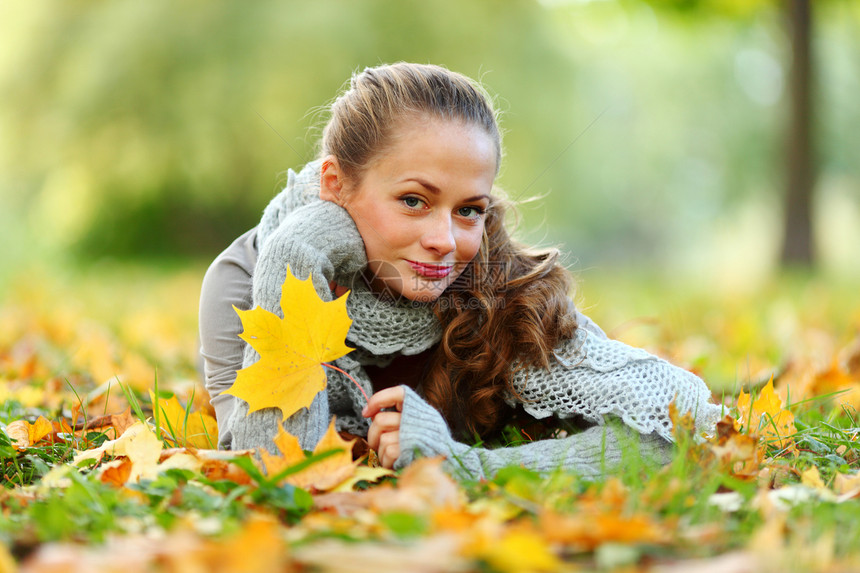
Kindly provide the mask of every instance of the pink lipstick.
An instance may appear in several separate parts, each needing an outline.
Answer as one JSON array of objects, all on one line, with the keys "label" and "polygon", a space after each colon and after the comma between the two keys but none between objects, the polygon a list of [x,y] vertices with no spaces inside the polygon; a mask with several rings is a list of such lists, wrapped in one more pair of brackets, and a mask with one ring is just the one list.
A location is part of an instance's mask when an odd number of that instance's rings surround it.
[{"label": "pink lipstick", "polygon": [[410,265],[417,274],[425,278],[437,279],[446,277],[453,270],[454,264],[428,264],[407,260],[406,262]]}]

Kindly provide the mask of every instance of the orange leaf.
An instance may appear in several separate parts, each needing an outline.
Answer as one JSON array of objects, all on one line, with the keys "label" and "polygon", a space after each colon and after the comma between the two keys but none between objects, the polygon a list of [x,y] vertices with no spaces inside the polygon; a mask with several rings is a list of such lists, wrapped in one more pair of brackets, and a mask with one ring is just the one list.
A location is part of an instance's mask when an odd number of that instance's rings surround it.
[{"label": "orange leaf", "polygon": [[[339,451],[313,464],[299,472],[285,477],[285,482],[313,491],[328,491],[353,475],[357,465],[352,459],[352,441],[346,441],[341,438],[335,428],[335,422],[333,418],[326,432],[313,451],[314,455],[333,450]],[[280,455],[273,455],[261,449],[260,456],[269,475],[273,475],[306,459],[297,439],[280,428],[279,433],[274,441],[280,451]]]},{"label": "orange leaf", "polygon": [[114,429],[117,437],[122,435],[129,428],[139,421],[131,412],[131,408],[129,407],[119,414],[113,414],[110,418],[111,425]]},{"label": "orange leaf", "polygon": [[293,276],[288,266],[285,282],[282,287],[281,307],[284,315],[283,319],[259,306],[249,311],[237,310],[245,330],[240,336],[260,354],[260,360],[248,367],[238,371],[235,383],[225,392],[249,403],[249,413],[274,406],[280,409],[284,420],[297,411],[310,405],[316,394],[326,387],[326,375],[321,363],[334,360],[352,351],[344,343],[351,321],[346,311],[346,296],[330,302],[323,302],[315,291],[310,277],[303,281]]},{"label": "orange leaf", "polygon": [[751,479],[757,475],[762,458],[757,436],[739,433],[735,427],[735,421],[727,414],[726,417],[717,424],[717,433],[710,446],[711,451],[722,464],[732,468],[731,473],[738,477]]},{"label": "orange leaf", "polygon": [[571,515],[560,514],[550,510],[542,512],[540,516],[540,523],[542,531],[547,540],[576,546],[586,550],[591,550],[605,542],[613,542],[629,544],[638,543],[665,543],[668,538],[668,533],[664,527],[653,521],[651,517],[641,514],[623,515],[616,511],[599,511],[594,508],[589,508],[582,513]]},{"label": "orange leaf", "polygon": [[6,431],[7,434],[13,442],[13,446],[17,449],[22,450],[34,445],[44,438],[53,434],[54,430],[53,425],[41,415],[32,425],[25,420],[20,420],[12,422],[7,426]]},{"label": "orange leaf", "polygon": [[104,465],[99,478],[101,482],[112,485],[115,487],[122,487],[130,478],[133,466],[133,462],[128,458],[119,458]]}]

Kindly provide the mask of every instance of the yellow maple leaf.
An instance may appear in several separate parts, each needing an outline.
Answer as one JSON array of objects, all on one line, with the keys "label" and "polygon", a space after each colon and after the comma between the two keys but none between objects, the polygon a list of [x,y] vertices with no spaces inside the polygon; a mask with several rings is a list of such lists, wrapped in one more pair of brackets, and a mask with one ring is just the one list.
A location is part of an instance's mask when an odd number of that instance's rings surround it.
[{"label": "yellow maple leaf", "polygon": [[[160,423],[162,427],[178,446],[189,446],[202,449],[216,449],[218,440],[218,429],[216,420],[211,416],[202,412],[189,412],[186,418],[186,410],[181,405],[175,395],[168,399],[160,398],[156,401],[160,410]],[[150,390],[150,397],[153,403],[156,403],[155,394]]]},{"label": "yellow maple leaf", "polygon": [[755,401],[751,401],[751,396],[741,391],[737,401],[737,407],[739,411],[738,419],[741,423],[748,424],[748,430],[759,433],[761,437],[781,448],[791,445],[793,441],[791,437],[796,431],[794,424],[794,416],[790,411],[782,409],[782,401],[776,393],[773,386],[773,378],[772,376]]},{"label": "yellow maple leaf", "polygon": [[[313,454],[315,455],[334,450],[337,452],[318,461],[298,472],[289,475],[283,480],[287,483],[313,491],[324,491],[331,490],[355,474],[357,463],[352,460],[352,445],[355,440],[347,441],[341,438],[335,428],[335,421],[333,417],[329,427],[314,449]],[[280,426],[278,435],[274,440],[276,447],[280,450],[280,455],[273,455],[264,450],[260,450],[260,456],[270,476],[305,460],[306,457],[300,446],[297,438],[287,433]]]},{"label": "yellow maple leaf", "polygon": [[234,307],[240,317],[245,331],[239,336],[260,353],[260,360],[248,367],[238,371],[235,383],[225,393],[241,398],[249,404],[249,413],[274,406],[280,409],[284,420],[297,411],[310,405],[317,393],[326,387],[326,374],[321,364],[336,359],[352,351],[343,343],[352,321],[346,311],[346,295],[328,303],[322,301],[316,293],[310,276],[304,281],[297,279],[288,267],[281,298],[282,319],[273,313],[259,307],[245,312]]}]

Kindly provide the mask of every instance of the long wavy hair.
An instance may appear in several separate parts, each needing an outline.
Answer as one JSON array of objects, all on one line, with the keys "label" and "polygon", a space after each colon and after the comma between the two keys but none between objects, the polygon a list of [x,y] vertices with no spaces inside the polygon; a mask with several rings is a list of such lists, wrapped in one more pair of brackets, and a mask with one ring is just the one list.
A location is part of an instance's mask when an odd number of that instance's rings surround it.
[{"label": "long wavy hair", "polygon": [[526,366],[549,367],[553,349],[563,340],[572,336],[577,326],[569,295],[572,285],[571,275],[559,262],[559,250],[527,248],[511,239],[504,220],[511,204],[496,191],[485,220],[485,231],[479,252],[464,272],[435,302],[435,310],[444,326],[442,340],[432,356],[422,384],[426,400],[443,413],[453,431],[463,437],[476,434],[485,437],[500,429],[512,418],[513,411],[503,401],[506,394],[518,395],[511,379],[517,370]]},{"label": "long wavy hair", "polygon": [[[500,191],[495,189],[485,217],[485,227],[478,255],[433,306],[444,328],[442,340],[431,356],[421,384],[426,399],[443,414],[453,430],[461,435],[488,435],[510,420],[504,400],[506,393],[517,393],[511,381],[516,369],[527,366],[548,366],[553,349],[560,341],[573,335],[577,323],[568,298],[572,277],[560,264],[558,249],[532,250],[512,240],[505,225],[509,204]],[[332,103],[330,119],[323,132],[322,154],[337,157],[347,176],[358,182],[371,161],[391,144],[392,134],[403,118],[426,116],[481,126],[494,142],[497,155],[497,172],[502,156],[501,135],[490,97],[481,86],[469,78],[439,66],[399,63],[367,69],[352,76],[349,88]]]}]

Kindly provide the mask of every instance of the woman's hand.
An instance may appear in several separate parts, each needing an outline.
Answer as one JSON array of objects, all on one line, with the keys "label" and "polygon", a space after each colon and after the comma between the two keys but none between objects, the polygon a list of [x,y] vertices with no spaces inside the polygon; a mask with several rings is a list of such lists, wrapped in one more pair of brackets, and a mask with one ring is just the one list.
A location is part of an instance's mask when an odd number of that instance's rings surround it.
[{"label": "woman's hand", "polygon": [[338,298],[350,290],[349,288],[339,285],[334,281],[329,282],[329,287],[334,296],[334,298]]},{"label": "woman's hand", "polygon": [[[382,390],[372,395],[362,412],[362,416],[372,418],[372,422],[367,438],[370,448],[376,451],[380,462],[383,467],[391,469],[400,455],[399,431],[401,420],[401,414],[406,393],[400,385]],[[395,411],[380,411],[392,407]]]}]

